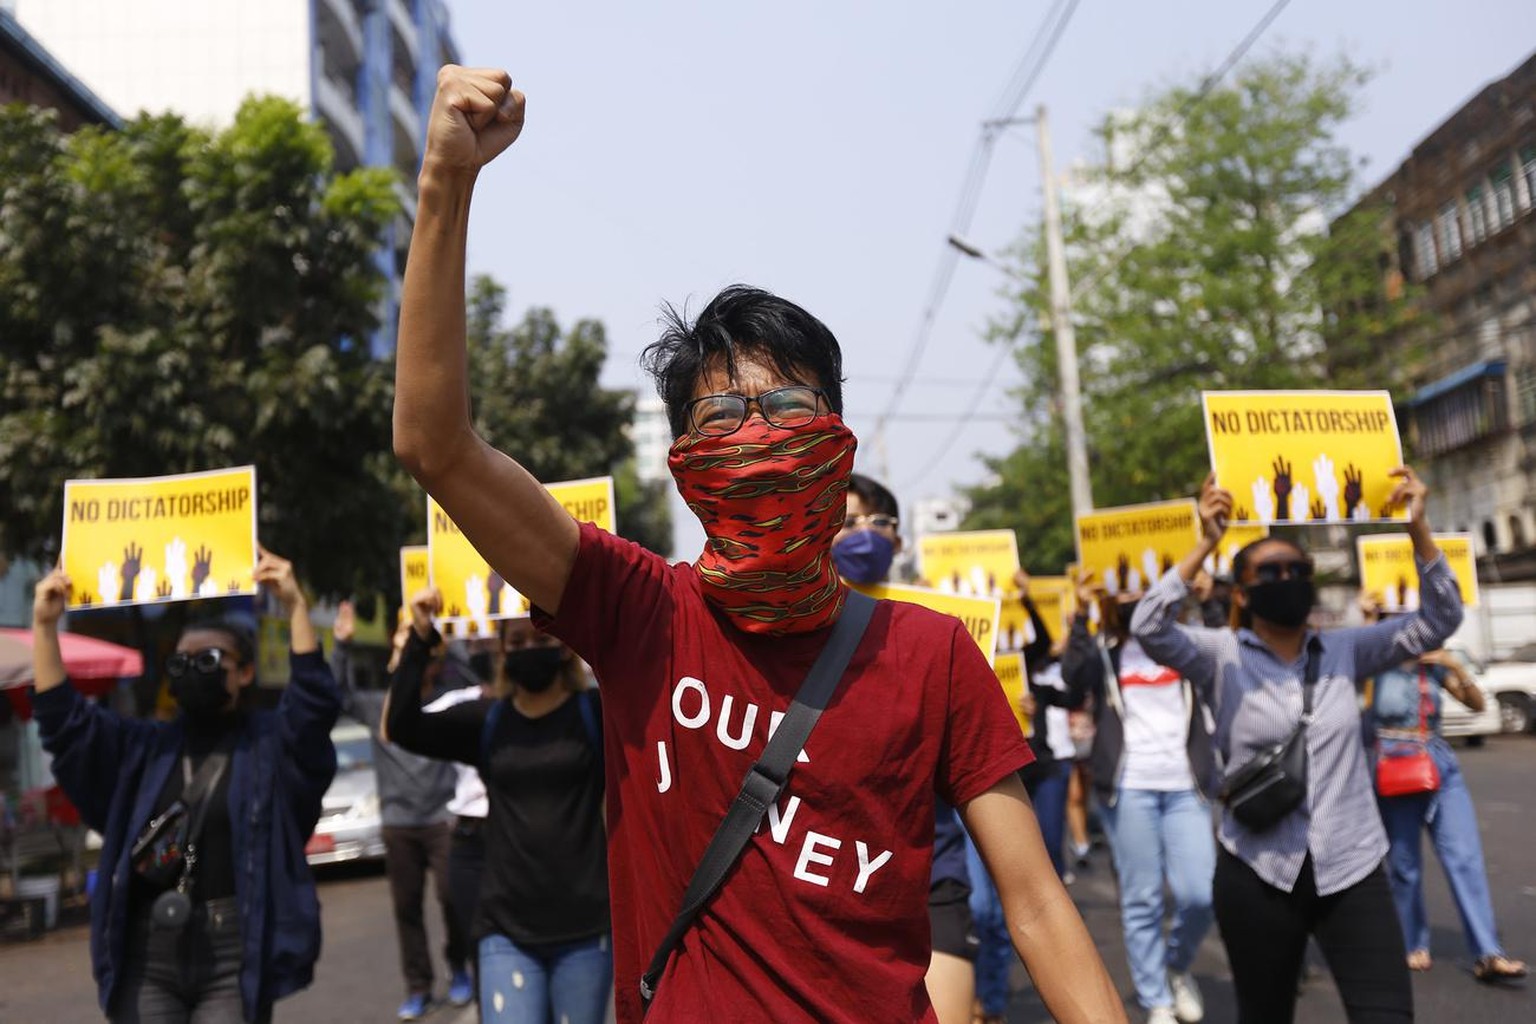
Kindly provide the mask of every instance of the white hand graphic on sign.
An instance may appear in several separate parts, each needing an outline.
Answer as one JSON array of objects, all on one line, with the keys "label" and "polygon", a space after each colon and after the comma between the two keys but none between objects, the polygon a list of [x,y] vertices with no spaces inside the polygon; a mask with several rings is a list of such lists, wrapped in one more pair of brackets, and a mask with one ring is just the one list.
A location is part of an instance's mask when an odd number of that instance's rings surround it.
[{"label": "white hand graphic on sign", "polygon": [[175,599],[181,599],[187,596],[188,585],[187,546],[178,536],[165,546],[165,577],[170,589],[170,596]]},{"label": "white hand graphic on sign", "polygon": [[1266,476],[1261,475],[1252,485],[1252,491],[1254,502],[1254,515],[1260,523],[1267,525],[1273,522],[1275,510],[1270,481]]},{"label": "white hand graphic on sign", "polygon": [[1292,522],[1305,523],[1310,517],[1310,494],[1306,485],[1296,482],[1289,497],[1290,517]]},{"label": "white hand graphic on sign", "polygon": [[150,566],[143,566],[135,581],[134,592],[134,600],[141,602],[155,601],[158,597],[156,587],[156,570]]},{"label": "white hand graphic on sign", "polygon": [[99,605],[112,605],[117,603],[119,596],[119,585],[118,568],[116,563],[109,561],[98,570],[98,579]]},{"label": "white hand graphic on sign", "polygon": [[1338,521],[1340,517],[1338,480],[1335,474],[1335,466],[1326,454],[1320,454],[1313,464],[1314,479],[1318,497],[1323,501],[1326,517],[1329,521]]}]

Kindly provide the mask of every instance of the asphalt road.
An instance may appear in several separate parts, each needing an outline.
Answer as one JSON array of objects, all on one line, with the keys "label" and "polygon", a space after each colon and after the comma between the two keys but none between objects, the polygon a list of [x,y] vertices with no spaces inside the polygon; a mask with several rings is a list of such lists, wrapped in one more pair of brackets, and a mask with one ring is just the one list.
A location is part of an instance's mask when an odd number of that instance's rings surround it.
[{"label": "asphalt road", "polygon": [[[377,869],[333,869],[321,877],[326,942],[313,987],[279,1004],[276,1021],[375,1024],[394,1021],[402,990],[386,881]],[[1536,738],[1498,738],[1483,748],[1458,751],[1477,805],[1500,926],[1511,955],[1536,959]],[[34,943],[0,945],[0,1024],[89,1024],[101,1021],[90,976],[86,932],[79,928],[58,931]],[[1473,981],[1455,910],[1439,871],[1430,869],[1428,891],[1436,966],[1414,980],[1419,1021],[1426,1022],[1536,1022],[1536,983],[1525,989],[1492,989]],[[1101,852],[1093,869],[1081,875],[1072,891],[1135,1020],[1139,1022],[1122,948],[1111,865]],[[1205,942],[1194,970],[1207,996],[1208,1020],[1220,1024],[1234,1019],[1230,977],[1217,935]],[[1300,1002],[1297,1019],[1304,1024],[1343,1024],[1345,1017],[1325,969],[1319,962]],[[1020,969],[1016,976],[1019,989],[1009,1015],[1012,1024],[1050,1021]],[[474,1014],[445,1008],[428,1019],[434,1024],[468,1024]],[[440,922],[433,922],[433,948],[441,949]]]}]

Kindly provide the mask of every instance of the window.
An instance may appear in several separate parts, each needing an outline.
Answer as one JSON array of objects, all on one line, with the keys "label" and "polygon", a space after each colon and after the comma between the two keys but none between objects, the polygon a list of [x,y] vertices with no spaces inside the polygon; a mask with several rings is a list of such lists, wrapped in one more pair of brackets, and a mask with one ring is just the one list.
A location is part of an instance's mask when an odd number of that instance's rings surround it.
[{"label": "window", "polygon": [[1510,537],[1510,548],[1519,549],[1526,547],[1523,524],[1518,515],[1512,514],[1508,518],[1508,525]]},{"label": "window", "polygon": [[1483,522],[1481,530],[1485,548],[1489,553],[1498,551],[1496,527],[1494,521],[1488,520]]},{"label": "window", "polygon": [[1508,429],[1507,395],[1503,368],[1490,366],[1472,378],[1417,404],[1413,412],[1417,450],[1428,456],[1437,456],[1496,435]]},{"label": "window", "polygon": [[1468,190],[1465,195],[1468,215],[1468,245],[1474,245],[1482,241],[1488,234],[1488,225],[1485,189],[1479,184]]},{"label": "window", "polygon": [[1418,280],[1426,280],[1437,272],[1438,266],[1434,244],[1434,234],[1432,225],[1425,223],[1418,226],[1415,230],[1413,242]]},{"label": "window", "polygon": [[1494,210],[1494,230],[1501,230],[1511,224],[1514,218],[1514,206],[1512,172],[1509,163],[1498,165],[1490,177]]},{"label": "window", "polygon": [[1521,164],[1521,171],[1525,186],[1525,194],[1529,206],[1536,206],[1536,146],[1530,146],[1522,149],[1520,154]]},{"label": "window", "polygon": [[1452,201],[1442,206],[1437,217],[1437,224],[1441,255],[1447,263],[1459,259],[1462,253],[1462,235],[1456,202]]}]

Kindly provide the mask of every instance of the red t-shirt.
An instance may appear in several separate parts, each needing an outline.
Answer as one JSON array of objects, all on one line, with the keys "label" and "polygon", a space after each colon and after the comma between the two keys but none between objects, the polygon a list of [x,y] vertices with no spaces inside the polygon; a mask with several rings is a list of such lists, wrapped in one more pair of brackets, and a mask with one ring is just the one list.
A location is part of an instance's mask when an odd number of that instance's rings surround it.
[{"label": "red t-shirt", "polygon": [[[812,733],[778,803],[674,954],[647,1019],[657,1022],[934,1021],[923,979],[931,957],[927,903],[936,793],[960,806],[1032,760],[995,676],[958,620],[907,603],[881,602],[837,692]],[[603,689],[609,823],[609,861],[618,1021],[636,1024],[643,1018],[637,982],[679,909],[685,886],[777,719],[786,709],[828,635],[762,636],[737,630],[704,601],[692,565],[677,565],[584,523],[577,557],[557,614],[539,621],[591,663]]]}]

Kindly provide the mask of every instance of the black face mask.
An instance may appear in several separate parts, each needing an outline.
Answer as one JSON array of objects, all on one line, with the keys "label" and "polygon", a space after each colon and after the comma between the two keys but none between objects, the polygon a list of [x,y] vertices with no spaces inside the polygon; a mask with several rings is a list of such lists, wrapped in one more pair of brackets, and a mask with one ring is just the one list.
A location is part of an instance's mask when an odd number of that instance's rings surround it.
[{"label": "black face mask", "polygon": [[1244,588],[1248,598],[1247,609],[1252,616],[1288,628],[1295,628],[1305,623],[1315,603],[1315,587],[1311,580],[1288,578],[1273,582],[1252,584]]},{"label": "black face mask", "polygon": [[191,668],[183,676],[171,678],[170,691],[184,715],[192,725],[206,725],[215,720],[231,706],[231,696],[226,687],[227,670],[223,666],[210,670]]},{"label": "black face mask", "polygon": [[510,651],[505,654],[503,666],[508,680],[520,689],[532,693],[541,693],[549,689],[556,680],[563,664],[564,651],[558,646],[533,646]]},{"label": "black face mask", "polygon": [[494,675],[494,660],[493,653],[489,651],[480,651],[470,655],[468,661],[471,669],[481,682],[490,682]]}]

